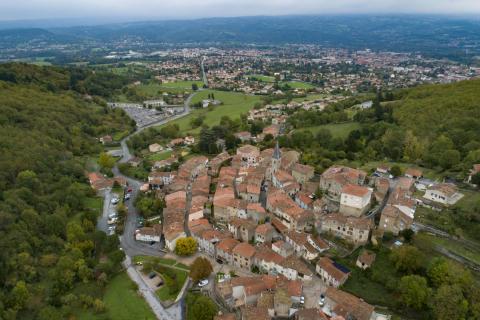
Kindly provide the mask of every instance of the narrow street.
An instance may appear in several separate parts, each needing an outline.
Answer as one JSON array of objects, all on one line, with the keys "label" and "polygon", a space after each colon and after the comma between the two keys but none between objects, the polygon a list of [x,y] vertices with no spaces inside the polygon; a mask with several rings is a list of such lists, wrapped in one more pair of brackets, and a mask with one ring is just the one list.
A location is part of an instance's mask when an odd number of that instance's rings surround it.
[{"label": "narrow street", "polygon": [[[131,258],[137,255],[159,256],[163,256],[162,247],[162,243],[151,245],[136,241],[134,237],[137,223],[138,212],[134,205],[136,199],[144,182],[124,175],[119,170],[117,165],[112,169],[113,175],[125,178],[129,186],[132,190],[131,197],[125,204],[127,208],[127,215],[124,228],[124,233],[119,237],[122,250],[125,252],[126,257],[123,264],[131,280],[137,283],[140,293],[145,299],[158,319],[165,320],[173,320],[182,319],[183,315],[184,295],[183,293],[179,302],[167,309],[164,308],[158,299],[154,291],[150,289],[139,274],[137,269],[132,265]],[[118,163],[126,163],[133,157],[129,149],[127,143],[130,138],[135,135],[150,127],[162,125],[190,114],[190,104],[192,99],[197,93],[193,93],[184,101],[184,112],[169,118],[141,127],[123,139],[120,143],[122,151],[122,156]],[[111,213],[113,209],[111,202],[111,189],[106,189],[103,194],[104,200],[103,211],[97,222],[97,228],[102,231],[108,233],[108,226],[107,221],[109,213]]]}]

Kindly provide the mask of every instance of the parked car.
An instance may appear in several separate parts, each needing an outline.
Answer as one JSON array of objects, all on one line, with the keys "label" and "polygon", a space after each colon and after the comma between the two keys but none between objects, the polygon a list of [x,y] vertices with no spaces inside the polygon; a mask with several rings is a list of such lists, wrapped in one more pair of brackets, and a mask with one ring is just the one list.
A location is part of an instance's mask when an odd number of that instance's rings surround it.
[{"label": "parked car", "polygon": [[321,294],[320,297],[319,302],[319,306],[323,307],[321,306],[323,306],[325,302],[325,298],[324,294]]},{"label": "parked car", "polygon": [[119,198],[115,197],[111,199],[111,203],[115,205],[119,203],[120,199],[119,201]]},{"label": "parked car", "polygon": [[152,271],[153,272],[150,272],[148,276],[150,280],[151,279],[152,279],[156,277],[156,273]]},{"label": "parked car", "polygon": [[127,193],[131,193],[133,190],[130,186],[127,190]]},{"label": "parked car", "polygon": [[198,284],[199,287],[203,287],[207,285],[208,285],[209,281],[208,279],[202,279],[204,280],[200,280]]},{"label": "parked car", "polygon": [[129,193],[127,193],[124,198],[125,201],[129,200],[131,196],[131,194]]},{"label": "parked car", "polygon": [[302,296],[300,298],[300,304],[304,304],[305,302],[305,298],[306,297]]}]

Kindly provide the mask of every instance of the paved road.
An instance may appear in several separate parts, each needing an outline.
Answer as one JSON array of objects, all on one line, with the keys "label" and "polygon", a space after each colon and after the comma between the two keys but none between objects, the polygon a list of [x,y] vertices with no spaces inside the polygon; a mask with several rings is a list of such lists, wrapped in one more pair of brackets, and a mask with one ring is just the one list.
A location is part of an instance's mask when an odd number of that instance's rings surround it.
[{"label": "paved road", "polygon": [[[159,250],[162,248],[162,244],[158,244],[151,246],[148,244],[135,241],[134,236],[137,222],[138,212],[134,205],[135,200],[144,182],[124,175],[119,171],[116,165],[112,170],[115,175],[123,177],[127,180],[129,187],[132,188],[132,194],[130,199],[125,203],[128,209],[128,213],[125,225],[124,233],[121,238],[120,236],[121,244],[126,254],[132,256],[141,254],[155,256],[161,256],[164,254]],[[123,155],[119,162],[122,163],[128,162],[132,157],[129,149],[127,143],[130,138],[135,135],[150,127],[162,125],[190,114],[190,104],[192,99],[196,93],[192,93],[184,102],[184,112],[182,113],[139,128],[121,141],[121,146],[123,151]]]},{"label": "paved road", "polygon": [[[144,182],[124,175],[119,170],[117,165],[112,170],[115,176],[119,176],[126,179],[130,188],[132,188],[131,199],[125,202],[128,212],[125,224],[124,234],[120,238],[121,247],[124,251],[126,255],[124,265],[130,278],[138,284],[140,292],[152,309],[158,319],[165,320],[176,320],[182,318],[182,312],[183,296],[181,303],[177,304],[166,310],[161,304],[153,291],[148,286],[131,263],[131,257],[137,255],[162,256],[161,244],[151,245],[144,243],[135,241],[134,236],[137,222],[138,212],[134,205],[134,202]],[[122,157],[119,162],[122,163],[128,162],[132,157],[129,149],[127,143],[130,138],[135,135],[150,127],[162,125],[190,114],[190,106],[191,100],[196,93],[192,93],[184,102],[184,112],[180,114],[147,125],[139,128],[120,142],[122,151]],[[97,223],[98,229],[107,232],[108,228],[107,221],[109,212],[112,212],[111,197],[111,190],[104,190],[104,205],[103,212]]]},{"label": "paved road", "polygon": [[103,195],[104,199],[103,204],[103,209],[102,216],[98,219],[97,224],[97,229],[102,231],[108,234],[108,225],[107,220],[108,222],[108,216],[111,211],[111,189],[109,188],[104,190],[103,191]]},{"label": "paved road", "polygon": [[138,289],[140,293],[145,299],[158,319],[165,320],[176,320],[181,319],[177,317],[178,314],[176,309],[174,314],[164,308],[163,307],[155,294],[149,287],[145,282],[139,273],[139,271],[131,264],[131,260],[129,256],[125,256],[127,257],[123,263],[125,267],[130,278],[138,285]]},{"label": "paved road", "polygon": [[202,79],[205,86],[208,87],[208,81],[205,71],[204,67],[204,63],[206,59],[205,57],[202,57],[201,64]]}]

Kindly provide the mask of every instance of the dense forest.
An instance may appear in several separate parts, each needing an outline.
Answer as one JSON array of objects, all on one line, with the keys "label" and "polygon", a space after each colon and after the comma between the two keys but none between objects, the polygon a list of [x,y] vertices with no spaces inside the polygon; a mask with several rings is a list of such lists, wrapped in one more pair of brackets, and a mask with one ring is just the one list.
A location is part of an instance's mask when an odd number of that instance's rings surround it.
[{"label": "dense forest", "polygon": [[87,183],[84,170],[85,158],[96,157],[102,148],[97,139],[99,136],[132,129],[132,123],[121,110],[110,110],[105,106],[102,98],[123,85],[124,79],[94,74],[86,70],[39,67],[23,64],[0,64],[0,155],[0,295],[0,319],[66,319],[78,309],[87,308],[100,312],[105,308],[101,299],[103,285],[118,271],[124,253],[118,250],[118,238],[109,237],[95,228],[99,210],[92,209],[88,202],[96,200],[95,195]]}]

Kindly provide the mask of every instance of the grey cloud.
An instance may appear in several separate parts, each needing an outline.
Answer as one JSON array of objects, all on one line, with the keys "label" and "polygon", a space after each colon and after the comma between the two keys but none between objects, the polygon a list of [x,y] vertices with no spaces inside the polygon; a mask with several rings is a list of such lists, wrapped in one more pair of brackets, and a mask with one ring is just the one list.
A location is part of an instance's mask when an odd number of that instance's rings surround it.
[{"label": "grey cloud", "polygon": [[306,14],[366,13],[410,13],[455,14],[480,14],[480,0],[474,0],[76,0],[0,0],[0,20],[59,18],[105,17],[158,19],[165,18],[192,18],[222,16]]}]

